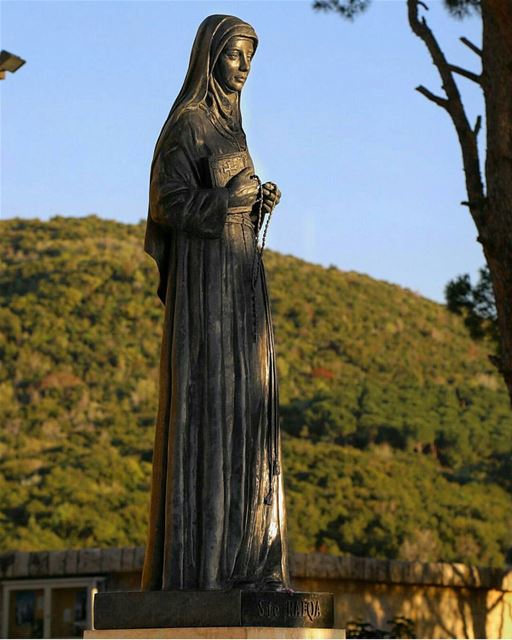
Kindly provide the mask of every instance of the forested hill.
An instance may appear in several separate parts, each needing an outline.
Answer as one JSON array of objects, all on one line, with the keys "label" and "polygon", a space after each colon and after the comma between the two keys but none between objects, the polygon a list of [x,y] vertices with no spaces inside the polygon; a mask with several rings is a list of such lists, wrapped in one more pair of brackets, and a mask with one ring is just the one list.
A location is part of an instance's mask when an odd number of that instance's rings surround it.
[{"label": "forested hill", "polygon": [[[298,551],[315,550],[390,558],[462,561],[496,566],[512,560],[512,417],[504,390],[485,354],[491,349],[469,338],[461,320],[438,305],[404,289],[360,275],[314,265],[269,251],[266,258],[279,358],[285,472],[291,545]],[[157,279],[155,264],[142,252],[144,227],[91,218],[55,218],[48,222],[12,220],[0,222],[0,550],[144,544],[156,399],[162,307],[155,294]]]}]

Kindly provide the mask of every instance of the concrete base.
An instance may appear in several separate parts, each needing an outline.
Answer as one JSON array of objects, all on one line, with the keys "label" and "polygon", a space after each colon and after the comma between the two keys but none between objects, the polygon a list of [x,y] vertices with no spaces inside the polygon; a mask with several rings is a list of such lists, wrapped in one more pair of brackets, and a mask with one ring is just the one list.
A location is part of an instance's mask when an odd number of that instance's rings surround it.
[{"label": "concrete base", "polygon": [[84,640],[133,639],[252,639],[272,639],[293,640],[298,639],[339,640],[344,640],[346,636],[344,629],[300,628],[262,627],[198,627],[188,628],[183,627],[179,628],[162,628],[128,629],[98,630],[85,631]]}]

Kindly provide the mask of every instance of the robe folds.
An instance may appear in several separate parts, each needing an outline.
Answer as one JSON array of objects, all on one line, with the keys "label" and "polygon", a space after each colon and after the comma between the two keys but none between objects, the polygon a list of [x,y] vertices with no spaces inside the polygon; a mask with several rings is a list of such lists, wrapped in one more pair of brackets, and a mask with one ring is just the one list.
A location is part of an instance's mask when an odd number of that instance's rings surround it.
[{"label": "robe folds", "polygon": [[161,353],[159,403],[154,450],[149,534],[143,573],[142,589],[182,589],[277,588],[289,585],[284,501],[280,463],[278,411],[278,387],[271,315],[263,265],[255,257],[255,233],[250,211],[230,210],[228,189],[212,185],[208,159],[246,150],[245,134],[227,135],[207,108],[201,105],[185,109],[155,154],[150,190],[151,220],[154,232],[165,238],[165,251],[161,257],[161,297],[165,299],[165,315]]}]

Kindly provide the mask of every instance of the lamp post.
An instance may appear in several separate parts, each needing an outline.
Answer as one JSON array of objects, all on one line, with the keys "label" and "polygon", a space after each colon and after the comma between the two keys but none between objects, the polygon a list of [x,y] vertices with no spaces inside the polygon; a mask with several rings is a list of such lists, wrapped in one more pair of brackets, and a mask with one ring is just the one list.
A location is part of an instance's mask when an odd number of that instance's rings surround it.
[{"label": "lamp post", "polygon": [[5,77],[5,72],[8,71],[12,73],[16,72],[21,66],[25,64],[25,60],[5,50],[0,50],[0,80],[3,80]]}]

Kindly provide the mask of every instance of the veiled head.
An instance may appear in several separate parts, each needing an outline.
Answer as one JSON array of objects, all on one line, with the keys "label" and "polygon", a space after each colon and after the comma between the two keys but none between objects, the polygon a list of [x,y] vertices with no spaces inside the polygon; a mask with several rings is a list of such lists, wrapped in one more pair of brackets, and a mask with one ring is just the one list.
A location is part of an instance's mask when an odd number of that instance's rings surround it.
[{"label": "veiled head", "polygon": [[235,40],[241,41],[247,55],[252,45],[252,55],[256,49],[258,42],[257,35],[251,26],[235,16],[223,15],[211,15],[204,20],[199,27],[193,45],[187,74],[181,90],[170,112],[168,121],[170,125],[177,119],[182,111],[191,106],[200,104],[206,100],[212,76],[222,75],[235,88],[230,90],[239,91],[243,85],[242,78],[246,78],[248,71],[243,70],[247,61],[236,69],[238,63],[236,59],[229,59],[230,43]]},{"label": "veiled head", "polygon": [[[241,91],[249,70],[243,70],[247,63],[234,60],[226,60],[231,40],[241,40],[248,53],[252,45],[252,54],[256,50],[258,43],[258,38],[252,26],[237,17],[228,15],[211,15],[204,20],[199,27],[193,44],[187,73],[182,88],[175,101],[165,122],[156,144],[154,155],[157,155],[167,135],[184,111],[206,102],[213,79],[220,83],[217,73],[225,79],[221,83],[229,82],[232,87],[231,91]],[[217,65],[221,57],[221,63]]]}]

